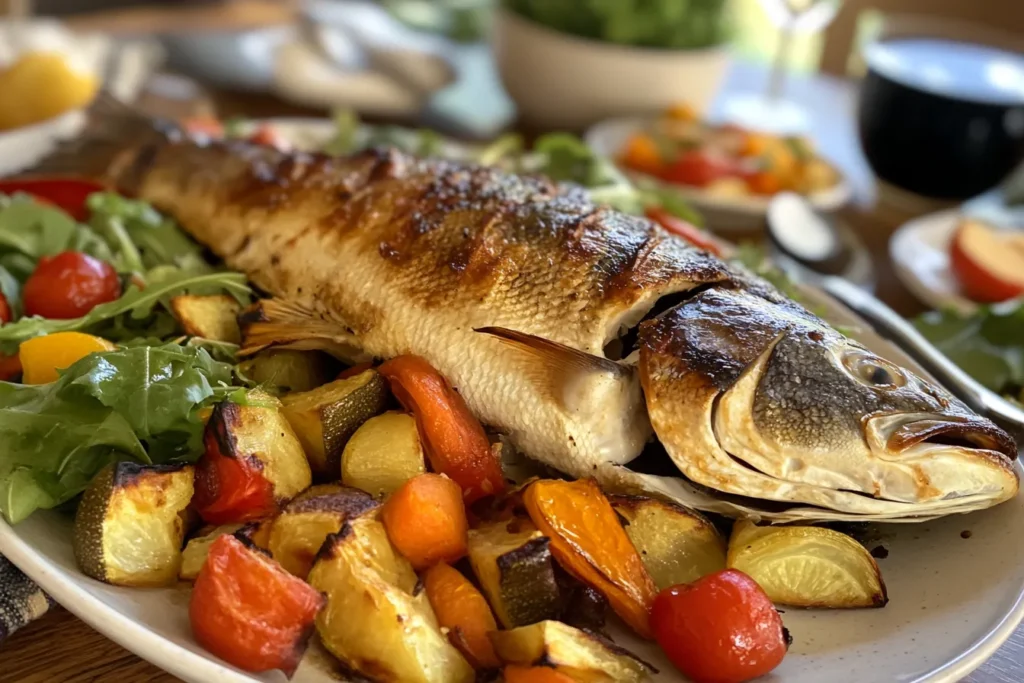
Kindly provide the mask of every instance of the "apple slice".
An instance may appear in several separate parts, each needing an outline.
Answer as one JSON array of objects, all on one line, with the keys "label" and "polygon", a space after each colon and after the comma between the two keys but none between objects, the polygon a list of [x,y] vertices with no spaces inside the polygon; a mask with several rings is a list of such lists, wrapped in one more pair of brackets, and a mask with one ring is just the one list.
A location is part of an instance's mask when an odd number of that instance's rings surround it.
[{"label": "apple slice", "polygon": [[951,244],[951,267],[965,294],[974,301],[990,303],[1008,300],[1024,294],[1024,233],[1003,231],[977,221],[966,219],[958,226]]}]

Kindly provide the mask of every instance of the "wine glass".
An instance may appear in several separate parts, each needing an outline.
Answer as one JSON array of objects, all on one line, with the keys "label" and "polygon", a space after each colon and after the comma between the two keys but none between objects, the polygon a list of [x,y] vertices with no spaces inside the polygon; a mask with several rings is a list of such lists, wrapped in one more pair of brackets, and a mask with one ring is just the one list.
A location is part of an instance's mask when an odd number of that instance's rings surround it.
[{"label": "wine glass", "polygon": [[787,67],[793,41],[796,35],[821,31],[835,18],[842,0],[759,0],[769,19],[780,31],[778,43],[773,61],[766,92],[762,94],[746,93],[729,98],[724,104],[724,115],[730,121],[744,127],[779,134],[794,134],[806,132],[809,126],[809,116],[804,108],[783,96]]}]

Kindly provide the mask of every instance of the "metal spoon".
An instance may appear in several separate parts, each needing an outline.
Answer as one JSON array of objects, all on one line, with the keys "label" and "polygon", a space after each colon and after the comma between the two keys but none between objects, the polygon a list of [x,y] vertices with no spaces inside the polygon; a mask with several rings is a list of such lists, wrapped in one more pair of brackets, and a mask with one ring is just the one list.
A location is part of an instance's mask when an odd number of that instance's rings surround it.
[{"label": "metal spoon", "polygon": [[[786,235],[815,234],[835,230],[830,221],[816,212],[802,197],[793,195],[776,197],[768,214],[770,235],[776,247],[790,258],[784,260],[781,267],[797,279],[817,286],[865,319],[879,332],[899,345],[939,382],[954,395],[976,411],[989,417],[1016,434],[1024,434],[1024,410],[979,383],[950,360],[933,345],[909,322],[871,294],[842,278],[820,272],[810,266],[805,254],[791,252],[792,240],[775,238],[777,234]],[[828,238],[817,235],[814,239],[825,245]],[[806,205],[798,210],[794,208],[796,200]],[[783,219],[788,223],[785,227],[777,223]],[[792,222],[806,220],[802,226]],[[782,208],[776,207],[776,202],[782,202]]]}]

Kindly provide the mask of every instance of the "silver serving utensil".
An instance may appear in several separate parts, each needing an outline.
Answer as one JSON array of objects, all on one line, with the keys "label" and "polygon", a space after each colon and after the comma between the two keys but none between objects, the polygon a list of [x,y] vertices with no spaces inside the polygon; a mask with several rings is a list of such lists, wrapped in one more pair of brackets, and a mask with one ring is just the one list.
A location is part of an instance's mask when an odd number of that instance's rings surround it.
[{"label": "silver serving utensil", "polygon": [[[779,265],[797,279],[818,287],[862,317],[878,331],[903,349],[952,394],[976,411],[987,416],[1017,435],[1024,435],[1024,409],[1011,402],[977,382],[927,340],[913,325],[873,295],[842,278],[824,274],[813,269],[797,254],[788,253],[786,241],[777,239],[773,233],[781,227],[773,224],[772,216],[792,221],[802,216],[808,223],[801,228],[790,224],[784,228],[787,234],[798,234],[801,230],[820,235],[823,231],[834,230],[829,220],[816,212],[808,205],[804,211],[769,211],[769,232],[777,248],[788,256]],[[783,200],[792,206],[793,197]],[[815,237],[825,243],[827,238]]]}]

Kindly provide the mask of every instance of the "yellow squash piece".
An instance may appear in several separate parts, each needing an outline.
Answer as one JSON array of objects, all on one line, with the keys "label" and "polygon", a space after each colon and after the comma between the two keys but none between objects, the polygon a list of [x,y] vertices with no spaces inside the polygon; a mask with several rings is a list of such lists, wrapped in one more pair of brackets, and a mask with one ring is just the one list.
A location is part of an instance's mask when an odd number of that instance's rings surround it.
[{"label": "yellow squash piece", "polygon": [[92,353],[116,350],[116,346],[105,339],[80,332],[59,332],[30,339],[20,344],[19,355],[23,371],[23,384],[44,384],[56,381],[59,377],[58,371],[63,370]]},{"label": "yellow squash piece", "polygon": [[641,556],[642,561],[655,583],[659,591],[678,584],[689,583],[726,567],[726,543],[710,521],[699,513],[668,502],[636,496],[609,496],[612,507],[625,522],[625,531]]},{"label": "yellow squash piece", "polygon": [[99,83],[95,76],[72,65],[65,56],[56,52],[27,52],[6,69],[0,71],[0,124],[0,130],[6,130],[38,123],[57,116],[73,109],[83,107],[94,97]]},{"label": "yellow squash piece", "polygon": [[76,560],[84,573],[92,578],[112,584],[126,586],[159,586],[173,583],[177,578],[182,559],[182,544],[185,533],[185,511],[193,495],[194,467],[187,465],[145,466],[130,462],[122,462],[104,469],[94,479],[85,493],[76,513],[73,536],[73,547]]},{"label": "yellow squash piece", "polygon": [[738,521],[730,539],[727,563],[729,567],[745,572],[757,582],[774,602],[790,606],[814,608],[848,608],[883,607],[887,601],[886,589],[876,562],[862,545],[849,536],[826,528],[805,526],[759,527],[748,521]]},{"label": "yellow squash piece", "polygon": [[309,584],[326,595],[328,602],[315,621],[323,644],[350,669],[372,680],[412,683],[469,683],[475,679],[474,671],[441,630],[427,596],[410,564],[392,546],[382,523],[371,513],[345,524],[340,533],[328,537],[308,578]]}]

